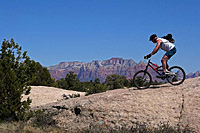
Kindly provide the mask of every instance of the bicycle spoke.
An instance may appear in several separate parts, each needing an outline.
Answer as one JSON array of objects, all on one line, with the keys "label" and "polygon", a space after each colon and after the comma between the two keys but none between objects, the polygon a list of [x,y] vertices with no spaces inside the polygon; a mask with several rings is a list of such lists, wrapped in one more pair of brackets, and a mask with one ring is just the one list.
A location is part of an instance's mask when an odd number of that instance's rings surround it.
[{"label": "bicycle spoke", "polygon": [[182,83],[185,79],[185,73],[183,69],[177,66],[175,66],[171,68],[170,71],[172,71],[168,74],[167,78],[168,82],[172,84],[173,85],[178,85]]},{"label": "bicycle spoke", "polygon": [[138,72],[134,75],[134,76],[133,80],[135,85],[138,89],[145,89],[149,87],[152,81],[152,79],[149,73],[148,73],[144,71],[140,71]]}]

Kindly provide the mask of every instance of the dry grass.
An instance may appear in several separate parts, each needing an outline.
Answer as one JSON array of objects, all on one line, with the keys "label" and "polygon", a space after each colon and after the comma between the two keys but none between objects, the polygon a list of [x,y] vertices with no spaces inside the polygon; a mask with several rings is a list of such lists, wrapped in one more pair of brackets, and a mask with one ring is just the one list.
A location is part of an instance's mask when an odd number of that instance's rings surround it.
[{"label": "dry grass", "polygon": [[29,123],[25,122],[3,122],[1,123],[0,124],[0,132],[3,133],[44,133],[48,132],[53,133],[63,133],[64,131],[65,130],[54,127],[36,127]]},{"label": "dry grass", "polygon": [[35,127],[30,124],[21,122],[3,122],[5,123],[0,123],[0,132],[3,133],[48,133],[67,133],[65,132],[80,133],[84,132],[87,133],[111,133],[109,132],[116,133],[162,133],[160,132],[169,133],[191,133],[195,132],[191,130],[187,127],[186,127],[183,129],[175,127],[172,127],[166,124],[162,125],[161,125],[157,128],[149,128],[148,126],[144,125],[137,125],[136,127],[132,128],[122,128],[124,127],[117,129],[109,129],[103,128],[99,126],[92,126],[88,128],[82,130],[66,131],[66,130],[55,127],[50,127],[52,126],[46,127]]}]

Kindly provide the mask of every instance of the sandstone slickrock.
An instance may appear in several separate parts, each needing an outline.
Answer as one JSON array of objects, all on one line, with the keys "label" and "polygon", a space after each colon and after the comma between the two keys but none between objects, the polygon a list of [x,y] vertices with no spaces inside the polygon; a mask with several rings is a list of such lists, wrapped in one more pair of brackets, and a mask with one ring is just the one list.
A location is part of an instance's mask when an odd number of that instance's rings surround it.
[{"label": "sandstone slickrock", "polygon": [[[173,86],[169,84],[165,84],[160,86],[152,86],[151,88],[143,90],[138,90],[135,88],[123,89],[119,89],[97,94],[67,100],[63,100],[58,102],[45,105],[40,107],[50,112],[56,112],[57,115],[53,116],[56,121],[58,126],[66,129],[66,131],[73,131],[87,127],[91,124],[95,125],[100,125],[106,127],[112,127],[112,128],[124,126],[130,127],[136,122],[145,122],[153,126],[157,126],[160,122],[167,123],[173,126],[178,124],[184,127],[187,125],[192,128],[197,132],[200,132],[200,78],[195,78],[193,79],[188,79],[182,84],[178,86]],[[54,107],[60,107],[60,110]]]},{"label": "sandstone slickrock", "polygon": [[29,95],[24,95],[22,99],[22,100],[26,100],[29,96],[31,100],[32,99],[31,107],[34,107],[48,104],[49,103],[56,102],[63,99],[63,94],[65,95],[80,94],[80,96],[86,95],[85,94],[85,92],[79,92],[70,90],[66,90],[58,88],[53,87],[39,86],[31,86],[31,91]]}]

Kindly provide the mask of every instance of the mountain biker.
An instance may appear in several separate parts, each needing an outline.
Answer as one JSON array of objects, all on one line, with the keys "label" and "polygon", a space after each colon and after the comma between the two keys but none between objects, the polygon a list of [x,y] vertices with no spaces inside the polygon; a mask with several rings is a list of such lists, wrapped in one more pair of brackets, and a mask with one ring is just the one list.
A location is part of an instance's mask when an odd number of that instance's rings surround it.
[{"label": "mountain biker", "polygon": [[166,52],[164,56],[163,56],[161,61],[162,63],[163,71],[162,75],[158,76],[160,78],[165,78],[166,76],[169,72],[165,70],[170,68],[169,67],[167,64],[167,61],[176,53],[176,49],[174,44],[170,42],[166,39],[162,38],[158,38],[156,34],[152,34],[150,37],[149,41],[152,41],[153,43],[157,43],[157,44],[153,51],[149,54],[144,57],[144,58],[148,58],[147,59],[151,57],[152,55],[156,54],[159,49],[161,49],[165,51]]}]

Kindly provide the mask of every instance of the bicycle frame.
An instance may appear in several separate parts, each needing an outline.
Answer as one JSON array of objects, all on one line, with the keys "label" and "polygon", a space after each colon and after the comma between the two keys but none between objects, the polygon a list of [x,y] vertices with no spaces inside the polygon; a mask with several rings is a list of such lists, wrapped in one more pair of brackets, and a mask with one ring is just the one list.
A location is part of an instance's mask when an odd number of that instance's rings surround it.
[{"label": "bicycle frame", "polygon": [[[145,69],[143,70],[141,70],[135,73],[133,77],[133,81],[135,85],[138,89],[145,89],[149,87],[153,81],[152,82],[152,77],[151,73],[147,71],[149,67],[159,75],[161,76],[156,76],[156,78],[159,78],[163,80],[167,79],[166,80],[166,81],[173,85],[178,85],[183,83],[185,79],[185,74],[184,69],[178,66],[173,66],[169,68],[168,64],[167,67],[167,69],[168,71],[166,75],[166,76],[161,77],[163,70],[162,66],[158,66],[158,65],[150,61],[150,59],[148,59],[148,62]],[[154,77],[154,74],[153,75]]]},{"label": "bicycle frame", "polygon": [[[158,66],[158,65],[150,61],[150,59],[148,59],[148,62],[145,70],[146,72],[149,66],[158,74],[161,75],[161,73],[163,70],[159,69],[161,70],[158,69],[162,67],[163,66]],[[161,72],[159,72],[160,70]]]}]

